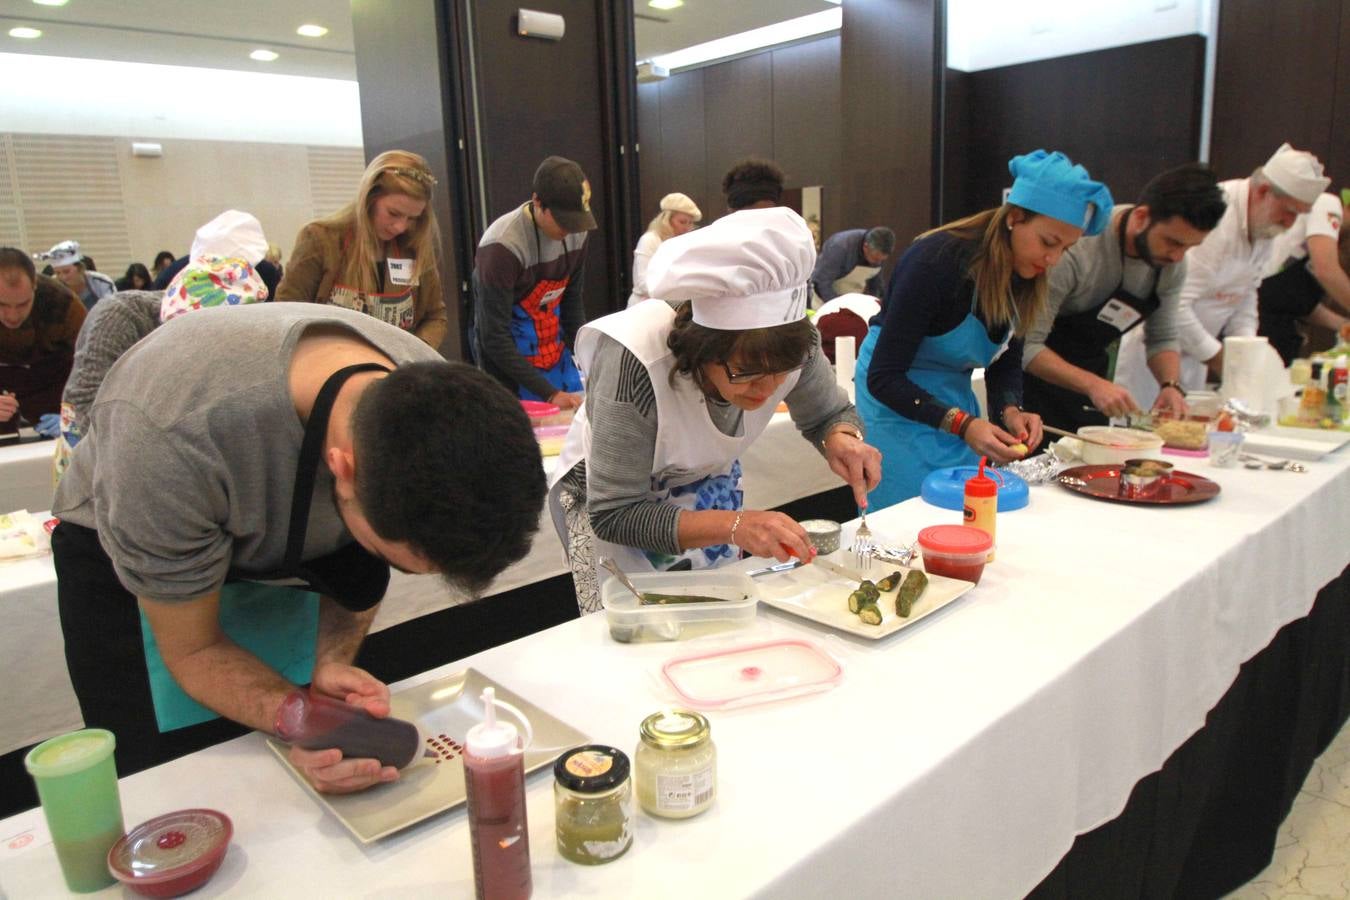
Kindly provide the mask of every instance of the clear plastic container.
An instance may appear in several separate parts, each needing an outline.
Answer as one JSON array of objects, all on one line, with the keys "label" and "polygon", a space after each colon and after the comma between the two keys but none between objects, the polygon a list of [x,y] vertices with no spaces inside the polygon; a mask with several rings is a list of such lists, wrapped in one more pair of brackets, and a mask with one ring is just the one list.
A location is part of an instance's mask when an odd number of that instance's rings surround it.
[{"label": "clear plastic container", "polygon": [[563,410],[553,404],[541,401],[527,400],[520,400],[521,404],[534,427],[561,425],[569,425],[575,415],[574,410]]},{"label": "clear plastic container", "polygon": [[992,538],[982,530],[961,525],[939,525],[926,528],[919,532],[918,541],[923,559],[924,570],[929,574],[939,575],[977,584],[981,578],[988,554],[993,544]]},{"label": "clear plastic container", "polygon": [[610,578],[601,585],[601,597],[612,639],[623,643],[678,640],[747,626],[754,621],[758,600],[755,585],[745,574],[713,570],[698,572],[666,572],[633,574],[629,578],[640,591],[665,594],[716,597],[717,601],[643,605],[615,578]]},{"label": "clear plastic container", "polygon": [[799,639],[784,639],[775,641],[733,647],[669,660],[662,668],[662,675],[683,704],[698,709],[727,709],[777,701],[832,689],[842,677],[842,668],[836,660],[812,642]]},{"label": "clear plastic container", "polygon": [[149,820],[137,826],[119,840],[107,853],[107,870],[126,886],[145,896],[165,898],[176,897],[194,890],[209,881],[224,859],[233,831],[229,817],[219,811],[198,808],[173,812]]}]

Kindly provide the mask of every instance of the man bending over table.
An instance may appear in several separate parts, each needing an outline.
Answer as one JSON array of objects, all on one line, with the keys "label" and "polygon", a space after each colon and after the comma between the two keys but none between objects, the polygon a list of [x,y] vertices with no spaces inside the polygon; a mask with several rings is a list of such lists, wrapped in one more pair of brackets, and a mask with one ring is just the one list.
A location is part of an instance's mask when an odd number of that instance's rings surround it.
[{"label": "man bending over table", "polygon": [[[270,732],[281,700],[299,683],[384,716],[389,712],[389,688],[352,663],[388,585],[390,564],[410,573],[437,573],[473,592],[528,551],[546,488],[533,433],[516,399],[482,372],[444,360],[414,336],[357,312],[295,303],[202,310],[168,322],[126,352],[109,371],[88,416],[87,429],[58,488],[54,511],[62,520],[52,537],[67,663],[85,722],[115,732],[118,772],[124,776],[253,728]],[[320,791],[346,792],[398,777],[373,759],[343,759],[338,749],[294,750],[290,759]],[[303,589],[260,583],[281,578]]]},{"label": "man bending over table", "polygon": [[[15,248],[0,247],[0,435],[16,433],[22,416],[35,426],[45,417],[51,417],[53,426],[59,408],[62,388],[72,366],[75,343],[85,317],[85,310],[75,295],[55,279],[38,275],[29,254]],[[44,423],[44,432],[53,437],[56,433]]]}]

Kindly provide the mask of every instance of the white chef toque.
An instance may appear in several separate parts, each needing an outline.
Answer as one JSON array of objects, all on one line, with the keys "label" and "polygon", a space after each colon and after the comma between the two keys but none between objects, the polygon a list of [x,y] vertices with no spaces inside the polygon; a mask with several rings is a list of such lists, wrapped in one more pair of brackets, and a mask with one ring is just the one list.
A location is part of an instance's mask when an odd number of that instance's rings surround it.
[{"label": "white chef toque", "polygon": [[190,254],[191,260],[207,257],[240,258],[254,266],[266,256],[268,244],[261,225],[257,218],[246,212],[231,209],[221,213],[196,231]]},{"label": "white chef toque", "polygon": [[776,326],[804,319],[810,291],[808,281],[817,257],[810,228],[798,214],[784,206],[740,211],[724,216],[705,228],[663,241],[649,264],[647,276],[651,296],[673,302],[691,301],[693,322],[716,330],[745,330]]},{"label": "white chef toque", "polygon": [[1286,194],[1306,204],[1312,204],[1325,191],[1331,179],[1323,175],[1324,167],[1320,160],[1311,152],[1294,149],[1287,141],[1278,149],[1262,167],[1262,171],[1269,181]]}]

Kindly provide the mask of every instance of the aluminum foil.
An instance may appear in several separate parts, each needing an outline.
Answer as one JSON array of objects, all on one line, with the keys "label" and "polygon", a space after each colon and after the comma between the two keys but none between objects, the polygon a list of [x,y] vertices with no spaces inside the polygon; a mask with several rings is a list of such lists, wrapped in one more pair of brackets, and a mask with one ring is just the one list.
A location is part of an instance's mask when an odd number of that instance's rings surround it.
[{"label": "aluminum foil", "polygon": [[1234,398],[1226,401],[1221,409],[1231,415],[1237,424],[1236,430],[1244,432],[1269,426],[1272,418],[1269,414],[1256,413],[1240,399]]},{"label": "aluminum foil", "polygon": [[1054,452],[1045,452],[1037,455],[998,466],[1001,470],[1010,472],[1020,477],[1029,485],[1037,485],[1054,481],[1059,472],[1068,467],[1069,463],[1061,460]]}]

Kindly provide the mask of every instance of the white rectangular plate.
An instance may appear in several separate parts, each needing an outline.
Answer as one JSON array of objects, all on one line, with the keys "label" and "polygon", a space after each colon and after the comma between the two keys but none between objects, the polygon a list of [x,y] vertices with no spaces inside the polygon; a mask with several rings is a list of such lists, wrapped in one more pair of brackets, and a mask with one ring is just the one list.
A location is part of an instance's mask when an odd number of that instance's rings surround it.
[{"label": "white rectangular plate", "polygon": [[1316,461],[1350,441],[1350,432],[1336,430],[1308,429],[1280,426],[1273,426],[1259,431],[1247,432],[1243,444],[1244,451],[1307,461]]},{"label": "white rectangular plate", "polygon": [[[362,843],[372,842],[463,803],[466,799],[462,760],[452,752],[438,762],[427,761],[402,770],[399,779],[352,795],[318,794],[288,760],[288,745],[271,737],[266,742],[284,766],[316,800],[330,812]],[[482,690],[492,685],[498,698],[514,705],[529,719],[535,738],[525,754],[526,773],[551,765],[565,750],[588,743],[587,736],[471,668],[392,694],[392,716],[418,723],[429,736],[445,735],[461,748],[468,729],[483,719]]]},{"label": "white rectangular plate", "polygon": [[[880,639],[911,625],[957,599],[976,585],[972,583],[930,574],[928,587],[915,605],[909,617],[901,618],[895,613],[895,602],[899,589],[883,593],[878,603],[883,615],[881,625],[867,625],[848,609],[848,595],[858,587],[858,581],[825,571],[821,566],[807,565],[790,571],[762,576],[756,579],[761,601],[773,607],[846,632],[870,639]],[[910,569],[883,563],[874,563],[869,574],[877,581],[898,568],[905,575]]]}]

